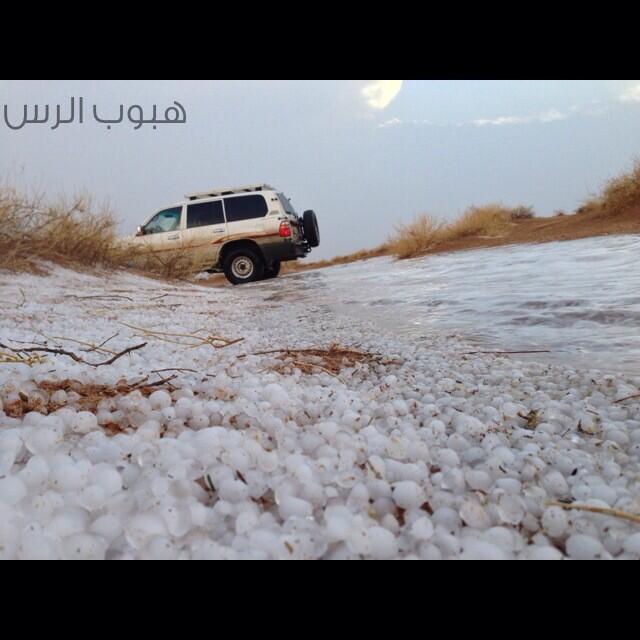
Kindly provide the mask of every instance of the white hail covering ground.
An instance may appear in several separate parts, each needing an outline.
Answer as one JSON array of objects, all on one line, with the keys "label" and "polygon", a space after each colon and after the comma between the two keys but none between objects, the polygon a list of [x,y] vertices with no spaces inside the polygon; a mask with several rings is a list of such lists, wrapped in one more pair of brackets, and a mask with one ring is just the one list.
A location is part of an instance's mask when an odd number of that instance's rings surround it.
[{"label": "white hail covering ground", "polygon": [[[280,558],[427,558],[640,558],[640,525],[622,518],[550,506],[550,502],[564,501],[640,513],[640,414],[638,400],[617,401],[638,393],[640,379],[485,355],[464,355],[473,349],[461,337],[435,333],[419,346],[393,337],[373,325],[287,298],[288,277],[269,284],[220,289],[163,283],[127,275],[92,276],[54,268],[48,277],[0,274],[1,323],[0,342],[57,339],[50,341],[96,362],[102,357],[60,337],[96,344],[118,333],[106,346],[115,352],[142,341],[125,323],[162,332],[193,333],[200,329],[242,342],[217,351],[207,344],[195,349],[147,336],[148,345],[107,367],[93,368],[53,354],[42,365],[0,364],[0,558]],[[152,370],[187,367],[199,373],[176,372],[174,392],[159,391],[144,399],[138,392],[101,403],[97,415],[75,411],[73,394],[56,396],[66,407],[46,416],[36,413],[10,419],[3,410],[18,398],[38,394],[35,382],[67,379],[104,384],[160,379]],[[283,374],[272,371],[276,356],[237,356],[282,347],[328,346],[333,341],[384,355],[397,364],[357,365],[335,377],[323,372]],[[125,432],[109,436],[101,426],[110,423],[131,424]]]}]

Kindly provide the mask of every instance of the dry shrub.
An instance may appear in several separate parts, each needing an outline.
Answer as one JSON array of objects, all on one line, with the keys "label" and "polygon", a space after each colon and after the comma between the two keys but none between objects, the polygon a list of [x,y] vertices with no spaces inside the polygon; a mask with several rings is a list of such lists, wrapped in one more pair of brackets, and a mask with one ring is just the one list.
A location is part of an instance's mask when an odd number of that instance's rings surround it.
[{"label": "dry shrub", "polygon": [[491,204],[482,206],[470,206],[459,219],[447,225],[443,238],[448,240],[463,237],[484,235],[489,236],[500,235],[508,228],[510,223],[512,210],[499,204]]},{"label": "dry shrub", "polygon": [[408,258],[419,254],[427,250],[436,244],[441,238],[445,225],[441,222],[426,214],[421,214],[412,221],[408,223],[402,223],[395,226],[395,231],[388,239],[386,245],[387,250],[394,255],[400,258]]},{"label": "dry shrub", "polygon": [[173,251],[165,253],[153,252],[145,252],[139,249],[135,254],[128,259],[127,266],[152,274],[158,275],[165,279],[180,279],[189,277],[205,270],[205,266],[198,256],[187,250]]},{"label": "dry shrub", "polygon": [[185,277],[201,271],[204,267],[198,255],[187,250],[168,253],[151,253],[118,239],[117,220],[107,205],[96,207],[88,195],[82,194],[71,200],[63,197],[50,202],[40,193],[24,193],[12,186],[0,185],[0,268],[17,271],[43,272],[43,261],[49,261],[69,266],[100,267],[129,267],[168,279]]},{"label": "dry shrub", "polygon": [[532,206],[524,206],[520,205],[511,209],[510,214],[510,218],[513,220],[522,220],[531,219],[535,217],[535,213]]},{"label": "dry shrub", "polygon": [[640,205],[640,158],[634,161],[631,170],[618,177],[612,179],[607,182],[604,187],[600,199],[601,207],[611,212],[617,212],[626,210],[632,207]]},{"label": "dry shrub", "polygon": [[554,217],[562,217],[566,216],[566,213],[562,210],[556,210],[554,213]]},{"label": "dry shrub", "polygon": [[617,177],[611,179],[605,183],[600,194],[594,195],[587,198],[575,212],[579,214],[604,212],[612,214],[622,213],[634,207],[640,206],[640,158],[634,160],[630,170]]},{"label": "dry shrub", "polygon": [[82,194],[71,200],[61,198],[52,203],[46,202],[42,194],[24,194],[9,186],[0,186],[0,268],[17,271],[28,270],[36,272],[41,270],[41,260],[48,260],[65,264],[91,266],[122,265],[126,256],[118,246],[116,231],[116,219],[106,205],[96,209],[88,196]]},{"label": "dry shrub", "polygon": [[582,201],[581,205],[575,211],[576,214],[582,214],[593,213],[599,211],[603,208],[603,202],[599,197],[595,196],[591,196]]},{"label": "dry shrub", "polygon": [[510,208],[497,204],[469,207],[460,218],[449,223],[444,223],[424,214],[417,217],[409,223],[396,226],[394,234],[388,239],[385,250],[399,258],[408,258],[419,255],[440,244],[462,238],[486,236],[499,236],[505,233],[515,221],[530,219],[535,216],[532,207],[521,206]]}]

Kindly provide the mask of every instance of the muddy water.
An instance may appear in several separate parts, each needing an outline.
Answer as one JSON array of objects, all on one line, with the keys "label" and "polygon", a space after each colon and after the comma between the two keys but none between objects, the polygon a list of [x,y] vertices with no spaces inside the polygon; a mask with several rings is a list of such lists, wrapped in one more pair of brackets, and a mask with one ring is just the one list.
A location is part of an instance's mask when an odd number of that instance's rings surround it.
[{"label": "muddy water", "polygon": [[532,245],[519,245],[430,256],[407,261],[395,261],[385,258],[298,274],[258,285],[273,289],[273,295],[292,295],[326,305],[343,312],[371,318],[417,340],[431,329],[452,329],[478,341],[482,348],[508,350],[550,350],[552,354],[537,354],[526,358],[549,359],[571,365],[640,374],[640,236],[626,235]]}]

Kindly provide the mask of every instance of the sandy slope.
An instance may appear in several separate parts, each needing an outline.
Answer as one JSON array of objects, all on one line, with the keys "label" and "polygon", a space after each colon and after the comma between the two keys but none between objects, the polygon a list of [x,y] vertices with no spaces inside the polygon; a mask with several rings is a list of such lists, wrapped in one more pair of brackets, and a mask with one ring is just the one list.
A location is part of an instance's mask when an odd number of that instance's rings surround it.
[{"label": "sandy slope", "polygon": [[[147,345],[107,366],[96,368],[53,354],[40,364],[0,364],[0,558],[563,558],[640,557],[639,525],[623,518],[562,509],[551,502],[577,502],[599,508],[640,514],[640,416],[636,399],[640,380],[486,355],[465,355],[470,349],[461,337],[437,334],[417,347],[384,333],[377,327],[287,298],[287,277],[279,279],[280,293],[257,285],[218,289],[162,283],[125,274],[87,275],[55,268],[50,277],[0,274],[0,341],[19,348],[19,341],[49,341],[96,363],[112,356],[109,352],[82,351],[115,335],[103,348],[115,353],[145,341]],[[337,376],[302,353],[291,357],[302,364],[284,368],[277,354],[245,355],[286,347],[328,346],[332,341],[379,356],[343,368]],[[104,389],[123,381],[139,390],[107,395],[95,407],[73,389]],[[207,336],[243,341],[225,347]],[[170,375],[178,376],[167,385],[144,388]],[[64,380],[77,381],[62,391],[52,391]],[[145,336],[123,323],[157,332]],[[29,408],[52,409],[47,417]]]},{"label": "sandy slope", "polygon": [[620,213],[598,212],[582,213],[556,217],[535,218],[527,220],[512,221],[510,228],[505,234],[496,237],[476,236],[463,237],[438,244],[426,253],[436,253],[510,244],[537,243],[561,240],[572,240],[604,235],[629,234],[640,234],[640,209],[632,209]]},{"label": "sandy slope", "polygon": [[[631,234],[640,234],[640,209],[635,208],[621,212],[589,212],[553,217],[543,217],[512,221],[506,232],[499,235],[474,235],[462,236],[438,243],[418,255],[424,255],[453,252],[486,247],[492,247],[516,244],[530,244],[570,240],[608,235]],[[372,249],[359,251],[354,253],[325,260],[315,261],[311,258],[285,263],[284,269],[288,271],[301,271],[366,260],[390,254],[388,249],[384,244]],[[225,281],[223,275],[212,279],[211,285],[221,286]]]}]

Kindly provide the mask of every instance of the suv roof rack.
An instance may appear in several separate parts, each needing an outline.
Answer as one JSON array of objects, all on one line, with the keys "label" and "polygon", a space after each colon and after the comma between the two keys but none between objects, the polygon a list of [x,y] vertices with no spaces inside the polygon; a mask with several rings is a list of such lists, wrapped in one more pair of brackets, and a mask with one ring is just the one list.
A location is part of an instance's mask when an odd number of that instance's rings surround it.
[{"label": "suv roof rack", "polygon": [[202,192],[193,193],[184,195],[187,200],[193,200],[242,193],[247,193],[265,190],[273,190],[273,187],[264,183],[256,183],[237,187],[231,187],[217,188]]}]

